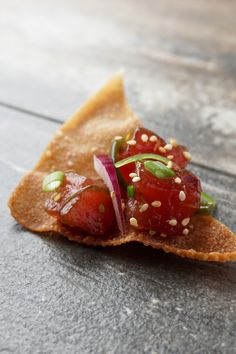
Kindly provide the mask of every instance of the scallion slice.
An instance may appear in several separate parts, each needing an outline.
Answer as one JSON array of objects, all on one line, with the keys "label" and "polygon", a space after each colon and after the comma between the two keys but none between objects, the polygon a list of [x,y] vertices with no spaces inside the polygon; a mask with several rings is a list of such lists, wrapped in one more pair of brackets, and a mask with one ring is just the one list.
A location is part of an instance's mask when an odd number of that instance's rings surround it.
[{"label": "scallion slice", "polygon": [[163,178],[167,178],[175,176],[175,172],[167,167],[161,162],[157,161],[151,161],[149,160],[144,162],[144,168],[156,177],[161,179]]},{"label": "scallion slice", "polygon": [[43,185],[42,187],[44,192],[50,192],[54,191],[62,184],[65,177],[65,176],[64,172],[60,171],[56,171],[46,176],[43,181]]},{"label": "scallion slice", "polygon": [[122,138],[118,140],[114,139],[113,140],[111,144],[110,151],[110,155],[113,162],[114,164],[117,160],[120,148],[123,142],[125,141],[124,138]]},{"label": "scallion slice", "polygon": [[130,157],[126,158],[115,163],[115,167],[118,168],[133,162],[145,160],[150,159],[160,161],[166,164],[170,161],[170,160],[160,155],[154,154],[150,154],[146,153],[148,154],[140,154],[134,155]]},{"label": "scallion slice", "polygon": [[128,185],[127,187],[127,191],[128,197],[133,198],[135,193],[135,187],[132,185]]},{"label": "scallion slice", "polygon": [[[125,140],[126,139],[122,138],[118,140],[114,139],[113,140],[111,144],[110,152],[110,156],[112,160],[112,161],[114,165],[117,159],[119,154],[119,150],[120,150],[122,144]],[[127,185],[122,175],[118,169],[116,169],[116,172],[118,180],[120,184],[123,188],[126,188],[126,184]]]},{"label": "scallion slice", "polygon": [[213,214],[214,211],[217,205],[217,204],[214,198],[203,192],[201,193],[201,197],[200,208],[198,209],[198,213],[203,214],[209,215]]}]

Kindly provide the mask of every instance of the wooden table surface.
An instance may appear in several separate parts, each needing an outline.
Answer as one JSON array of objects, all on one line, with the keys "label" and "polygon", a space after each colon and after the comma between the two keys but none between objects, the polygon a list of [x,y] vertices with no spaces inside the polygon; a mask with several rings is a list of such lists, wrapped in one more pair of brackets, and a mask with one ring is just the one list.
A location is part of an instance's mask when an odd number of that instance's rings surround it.
[{"label": "wooden table surface", "polygon": [[216,197],[219,205],[217,217],[236,232],[236,18],[236,1],[207,1],[200,0],[154,1],[65,0],[17,1],[1,1],[0,22],[0,191],[1,198],[0,209],[1,236],[0,261],[0,353],[223,353],[236,353],[236,263],[214,264],[185,260],[134,244],[108,249],[81,247],[59,237],[52,239],[40,237],[25,230],[12,219],[6,206],[9,195],[24,173],[33,167],[48,141],[60,124],[116,71],[124,68],[128,98],[132,107],[146,125],[166,137],[175,136],[184,144],[190,146],[193,157],[191,169],[201,177],[204,189]]}]

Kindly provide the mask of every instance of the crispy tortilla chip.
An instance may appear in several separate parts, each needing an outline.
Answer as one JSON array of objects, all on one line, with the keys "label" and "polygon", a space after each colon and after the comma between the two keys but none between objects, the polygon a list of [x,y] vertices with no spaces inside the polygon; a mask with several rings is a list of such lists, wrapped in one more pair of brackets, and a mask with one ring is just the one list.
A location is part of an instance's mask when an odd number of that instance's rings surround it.
[{"label": "crispy tortilla chip", "polygon": [[137,241],[149,246],[162,249],[166,252],[170,252],[180,256],[194,259],[212,261],[223,261],[236,260],[236,237],[226,226],[210,216],[195,216],[193,222],[195,227],[189,235],[164,238],[152,236],[146,233],[138,233],[131,228],[124,237],[118,234],[114,234],[104,238],[89,236],[62,225],[44,211],[44,205],[47,194],[42,192],[42,181],[45,175],[56,170],[72,170],[92,178],[96,176],[93,166],[92,157],[94,153],[108,153],[112,138],[117,135],[125,135],[129,131],[142,124],[128,106],[124,92],[122,75],[115,75],[104,87],[64,124],[56,134],[34,169],[24,177],[10,198],[9,205],[12,215],[18,222],[31,231],[40,232],[57,232],[72,240],[82,244],[97,246],[114,246],[133,241]]}]

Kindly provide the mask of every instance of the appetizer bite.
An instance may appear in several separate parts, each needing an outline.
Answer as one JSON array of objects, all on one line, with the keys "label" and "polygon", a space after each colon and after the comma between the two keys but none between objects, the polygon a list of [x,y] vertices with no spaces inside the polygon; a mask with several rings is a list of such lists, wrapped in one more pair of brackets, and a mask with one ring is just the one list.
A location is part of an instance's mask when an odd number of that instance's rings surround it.
[{"label": "appetizer bite", "polygon": [[216,206],[215,200],[203,192],[199,178],[186,168],[192,157],[187,148],[179,144],[174,138],[166,141],[156,133],[143,127],[141,123],[128,106],[123,89],[123,81],[121,75],[116,75],[107,85],[83,106],[80,111],[64,124],[47,148],[36,167],[22,180],[10,198],[9,205],[14,218],[28,229],[38,232],[57,232],[76,242],[89,245],[113,246],[135,241],[185,257],[202,260],[215,261],[236,260],[236,237],[229,229],[211,216]]},{"label": "appetizer bite", "polygon": [[[200,180],[185,168],[191,156],[186,148],[177,144],[176,140],[167,143],[155,133],[147,129],[139,127],[134,132],[126,135],[132,139],[115,136],[111,144],[110,155],[94,155],[94,168],[103,180],[93,180],[75,173],[76,172],[57,171],[46,176],[43,182],[43,191],[49,193],[45,205],[45,210],[60,222],[71,227],[78,228],[93,235],[98,235],[106,237],[107,232],[118,227],[120,232],[124,235],[130,226],[141,231],[147,231],[151,236],[157,235],[164,237],[182,235],[187,236],[192,227],[191,220],[194,214],[201,211],[201,187]],[[211,213],[215,203],[209,195],[203,206],[205,213]]]}]

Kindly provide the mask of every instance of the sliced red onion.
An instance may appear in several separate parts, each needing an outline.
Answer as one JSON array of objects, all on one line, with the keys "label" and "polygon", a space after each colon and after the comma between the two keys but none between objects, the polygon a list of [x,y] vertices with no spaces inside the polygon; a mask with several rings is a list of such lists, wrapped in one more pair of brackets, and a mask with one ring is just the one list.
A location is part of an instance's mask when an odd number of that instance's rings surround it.
[{"label": "sliced red onion", "polygon": [[122,206],[121,194],[119,185],[115,168],[111,159],[108,155],[94,155],[94,167],[96,171],[103,180],[104,182],[107,186],[111,194],[112,200],[113,205],[119,230],[120,230],[123,236],[125,233],[125,219],[123,211]]}]

